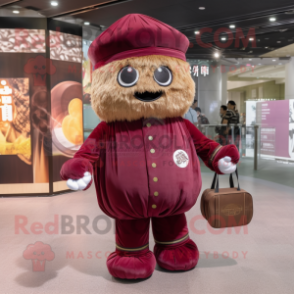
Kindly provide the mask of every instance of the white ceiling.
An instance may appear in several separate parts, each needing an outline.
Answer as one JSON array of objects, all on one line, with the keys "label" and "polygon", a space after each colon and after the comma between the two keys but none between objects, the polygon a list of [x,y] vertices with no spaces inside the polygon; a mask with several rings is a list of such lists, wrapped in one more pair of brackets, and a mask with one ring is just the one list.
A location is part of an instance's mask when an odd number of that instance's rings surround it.
[{"label": "white ceiling", "polygon": [[286,60],[279,61],[281,60],[271,58],[263,59],[256,58],[255,60],[240,60],[239,62],[235,60],[235,65],[228,67],[228,90],[246,86],[270,81],[275,81],[276,84],[280,84],[285,83],[286,71],[286,64],[290,61]]}]

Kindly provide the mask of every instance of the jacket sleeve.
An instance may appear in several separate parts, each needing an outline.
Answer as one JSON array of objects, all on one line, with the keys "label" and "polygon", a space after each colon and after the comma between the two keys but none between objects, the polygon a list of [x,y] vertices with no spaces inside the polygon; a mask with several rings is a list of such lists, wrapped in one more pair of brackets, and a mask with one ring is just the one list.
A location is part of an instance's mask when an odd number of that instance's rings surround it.
[{"label": "jacket sleeve", "polygon": [[194,145],[196,149],[196,153],[198,154],[205,164],[208,167],[219,174],[222,174],[218,167],[218,161],[226,156],[229,156],[234,164],[238,164],[240,157],[239,152],[235,145],[229,144],[231,145],[222,146],[216,142],[208,138],[204,135],[192,124],[188,121],[184,119],[184,121],[193,141]]},{"label": "jacket sleeve", "polygon": [[196,150],[197,155],[202,159],[206,166],[207,166],[211,169],[214,170],[213,166],[213,162],[215,157],[218,152],[222,147],[221,145],[214,141],[208,138],[204,135],[192,124],[188,121],[184,119],[187,128],[189,133],[190,133],[194,145]]}]

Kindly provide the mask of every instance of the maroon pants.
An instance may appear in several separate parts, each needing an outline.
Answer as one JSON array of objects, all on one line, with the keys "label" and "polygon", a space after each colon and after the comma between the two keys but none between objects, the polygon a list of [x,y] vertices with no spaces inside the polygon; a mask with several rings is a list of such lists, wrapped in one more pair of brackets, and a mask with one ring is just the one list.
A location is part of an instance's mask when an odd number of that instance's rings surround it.
[{"label": "maroon pants", "polygon": [[150,218],[133,220],[116,220],[116,245],[117,249],[108,257],[107,264],[110,273],[115,277],[126,279],[131,279],[146,278],[152,275],[155,268],[156,263],[161,267],[171,271],[180,270],[184,271],[195,267],[198,261],[199,253],[196,244],[189,238],[187,224],[185,214],[181,214],[162,218],[151,218],[154,238],[155,240],[154,255],[149,249],[149,232]]},{"label": "maroon pants", "polygon": [[[116,220],[116,245],[118,250],[125,251],[139,251],[148,248],[149,244],[149,233],[150,217],[145,219],[127,220]],[[189,238],[188,235],[187,221],[186,220],[185,214],[176,215],[162,218],[151,218],[152,224],[153,233],[156,244],[163,245],[168,245],[179,244],[183,242]]]}]

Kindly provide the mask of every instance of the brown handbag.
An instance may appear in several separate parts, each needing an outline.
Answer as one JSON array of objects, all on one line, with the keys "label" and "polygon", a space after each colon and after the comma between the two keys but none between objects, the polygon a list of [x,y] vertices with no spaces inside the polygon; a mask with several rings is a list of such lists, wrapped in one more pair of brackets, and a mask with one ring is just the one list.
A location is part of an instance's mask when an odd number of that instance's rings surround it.
[{"label": "brown handbag", "polygon": [[203,216],[209,223],[212,227],[217,228],[232,227],[237,226],[241,226],[249,224],[253,216],[253,200],[251,194],[240,188],[237,169],[236,172],[238,186],[237,188],[234,187],[233,174],[230,175],[230,188],[219,188],[219,181],[218,174],[215,173],[213,181],[210,189],[207,189],[203,192],[201,200],[201,212]]}]

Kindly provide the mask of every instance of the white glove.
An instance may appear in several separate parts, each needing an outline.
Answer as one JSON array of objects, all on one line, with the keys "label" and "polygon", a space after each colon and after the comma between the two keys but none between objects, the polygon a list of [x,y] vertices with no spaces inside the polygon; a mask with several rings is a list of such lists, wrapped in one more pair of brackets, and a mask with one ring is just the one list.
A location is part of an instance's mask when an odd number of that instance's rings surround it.
[{"label": "white glove", "polygon": [[90,172],[85,172],[84,175],[84,177],[77,180],[69,179],[67,181],[67,186],[72,190],[82,190],[86,188],[90,182],[92,178]]},{"label": "white glove", "polygon": [[232,163],[231,161],[231,157],[225,156],[225,157],[219,160],[218,163],[218,167],[220,171],[224,174],[230,174],[235,172],[236,168],[236,164]]}]

